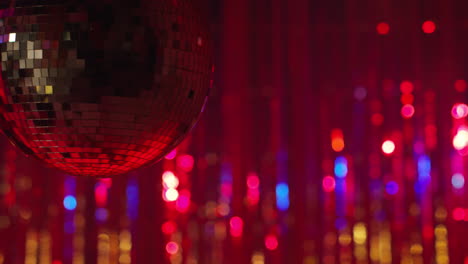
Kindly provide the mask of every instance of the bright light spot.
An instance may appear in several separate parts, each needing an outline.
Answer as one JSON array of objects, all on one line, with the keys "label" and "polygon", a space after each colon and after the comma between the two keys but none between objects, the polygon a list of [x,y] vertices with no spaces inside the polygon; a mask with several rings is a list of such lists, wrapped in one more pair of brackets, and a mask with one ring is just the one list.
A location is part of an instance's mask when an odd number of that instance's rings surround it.
[{"label": "bright light spot", "polygon": [[452,177],[451,182],[453,187],[457,189],[460,189],[464,187],[465,181],[464,176],[460,173],[455,173]]},{"label": "bright light spot", "polygon": [[179,179],[176,177],[172,171],[165,171],[162,176],[163,184],[165,188],[170,188],[174,189],[178,187],[179,183]]},{"label": "bright light spot", "polygon": [[289,188],[287,184],[285,183],[278,183],[276,187],[276,199],[277,207],[278,209],[283,211],[288,209],[289,207]]},{"label": "bright light spot", "polygon": [[461,92],[462,92],[466,91],[467,87],[467,82],[464,80],[457,80],[454,85],[456,91]]},{"label": "bright light spot", "polygon": [[468,129],[465,127],[461,127],[456,134],[453,139],[453,145],[456,150],[461,150],[465,148],[468,144]]},{"label": "bright light spot", "polygon": [[452,216],[454,220],[459,221],[460,221],[464,220],[465,216],[465,210],[462,208],[455,208],[452,212]]},{"label": "bright light spot", "polygon": [[230,219],[230,232],[231,236],[236,237],[241,237],[243,232],[243,221],[241,217],[235,216]]},{"label": "bright light spot", "polygon": [[387,183],[385,188],[387,193],[390,195],[394,195],[398,193],[399,188],[397,183],[393,181],[391,181]]},{"label": "bright light spot", "polygon": [[16,33],[10,33],[9,36],[9,42],[15,42],[16,40]]},{"label": "bright light spot", "polygon": [[413,92],[414,88],[413,83],[409,81],[402,81],[400,85],[400,91],[404,94],[408,94]]},{"label": "bright light spot", "polygon": [[366,227],[364,223],[357,223],[353,228],[353,239],[356,244],[360,245],[365,244],[367,237],[367,232]]},{"label": "bright light spot", "polygon": [[387,140],[383,142],[382,146],[382,150],[385,154],[390,155],[394,152],[396,147],[395,148],[395,143],[391,140]]},{"label": "bright light spot", "polygon": [[268,250],[272,251],[277,249],[278,245],[278,240],[276,236],[274,235],[267,235],[265,238],[265,246]]},{"label": "bright light spot", "polygon": [[98,207],[103,207],[106,205],[107,201],[107,188],[105,184],[100,182],[96,184],[95,191],[95,200]]},{"label": "bright light spot", "polygon": [[325,192],[331,192],[335,189],[336,183],[334,178],[330,176],[326,176],[323,178],[322,185]]},{"label": "bright light spot", "polygon": [[165,157],[165,159],[170,160],[172,160],[176,157],[177,153],[177,149],[172,150],[169,154],[168,153]]},{"label": "bright light spot", "polygon": [[343,133],[341,129],[333,129],[331,133],[331,137],[332,141],[331,146],[332,144],[332,149],[336,152],[340,152],[344,149],[345,145],[343,137]]},{"label": "bright light spot", "polygon": [[366,97],[367,96],[367,92],[366,88],[362,86],[359,86],[354,89],[354,95],[355,99],[359,101],[363,101]]},{"label": "bright light spot", "polygon": [[337,178],[345,178],[348,172],[348,166],[346,157],[340,156],[336,158],[334,168],[334,172]]},{"label": "bright light spot", "polygon": [[435,32],[436,28],[436,26],[434,22],[432,21],[425,21],[422,26],[422,28],[423,32],[427,34],[431,34],[431,33]]},{"label": "bright light spot", "polygon": [[182,213],[186,212],[189,208],[190,204],[190,192],[187,190],[182,190],[176,202],[176,209],[177,211]]},{"label": "bright light spot", "polygon": [[190,172],[193,168],[194,164],[194,160],[193,156],[189,155],[182,155],[177,158],[177,166],[179,166],[182,170],[186,172]]},{"label": "bright light spot", "polygon": [[389,24],[384,22],[380,22],[379,24],[378,22],[376,29],[378,34],[383,35],[385,35],[389,33],[390,29],[390,28]]},{"label": "bright light spot", "polygon": [[460,119],[466,117],[468,114],[468,106],[465,104],[455,104],[452,108],[451,114],[452,112],[452,117],[456,119]]},{"label": "bright light spot", "polygon": [[249,175],[247,177],[247,187],[250,189],[258,189],[260,184],[259,177],[254,173],[249,173]]},{"label": "bright light spot", "polygon": [[68,210],[72,210],[76,209],[77,203],[76,199],[75,197],[71,195],[66,195],[63,201],[64,208]]},{"label": "bright light spot", "polygon": [[178,190],[171,188],[168,189],[164,191],[164,197],[163,195],[164,200],[168,202],[172,202],[177,200],[179,196]]},{"label": "bright light spot", "polygon": [[169,235],[173,233],[177,230],[177,226],[175,222],[171,221],[167,221],[165,222],[164,222],[161,228],[162,232],[167,235]]},{"label": "bright light spot", "polygon": [[402,95],[400,100],[403,105],[409,104],[413,104],[414,100],[414,95],[410,93],[407,93]]},{"label": "bright light spot", "polygon": [[414,114],[415,113],[415,109],[413,105],[409,104],[405,104],[401,109],[401,113],[402,117],[406,118],[407,119],[411,118]]},{"label": "bright light spot", "polygon": [[177,253],[179,249],[179,247],[177,243],[171,241],[166,244],[166,250],[168,254],[173,255]]}]

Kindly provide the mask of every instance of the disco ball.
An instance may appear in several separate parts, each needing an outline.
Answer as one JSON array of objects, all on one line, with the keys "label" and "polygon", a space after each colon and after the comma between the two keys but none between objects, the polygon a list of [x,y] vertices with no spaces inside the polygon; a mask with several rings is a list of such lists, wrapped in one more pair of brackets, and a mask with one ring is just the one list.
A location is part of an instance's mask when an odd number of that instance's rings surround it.
[{"label": "disco ball", "polygon": [[194,125],[203,109],[210,85],[211,69],[211,51],[208,39],[208,31],[190,0],[0,0],[0,38],[2,79],[0,83],[1,111],[0,119],[2,130],[11,141],[26,153],[70,174],[80,176],[108,177],[124,173],[156,161],[172,150],[187,134]]}]

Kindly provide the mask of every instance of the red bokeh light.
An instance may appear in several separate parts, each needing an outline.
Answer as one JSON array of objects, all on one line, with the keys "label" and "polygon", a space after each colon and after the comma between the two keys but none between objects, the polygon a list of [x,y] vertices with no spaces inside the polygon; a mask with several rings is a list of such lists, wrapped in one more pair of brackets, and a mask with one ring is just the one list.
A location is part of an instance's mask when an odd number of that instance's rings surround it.
[{"label": "red bokeh light", "polygon": [[161,227],[162,232],[167,235],[169,235],[173,233],[177,230],[177,226],[175,222],[171,221],[165,221]]},{"label": "red bokeh light", "polygon": [[176,157],[177,153],[177,149],[172,150],[169,154],[168,153],[165,157],[165,159],[170,160],[174,159]]},{"label": "red bokeh light", "polygon": [[332,177],[330,176],[326,176],[323,178],[322,185],[325,192],[331,192],[335,189],[336,183],[335,179]]},{"label": "red bokeh light", "polygon": [[250,173],[247,178],[247,187],[250,189],[258,189],[260,184],[259,177],[254,173]]},{"label": "red bokeh light", "polygon": [[274,235],[267,235],[265,238],[265,246],[268,250],[272,251],[277,249],[278,245],[278,240],[276,236]]},{"label": "red bokeh light", "polygon": [[435,32],[436,28],[436,26],[434,22],[428,20],[423,23],[422,28],[423,32],[427,34],[431,34],[431,33]]},{"label": "red bokeh light", "polygon": [[408,94],[413,92],[414,88],[414,86],[412,82],[408,81],[402,81],[400,85],[400,91],[404,94]]},{"label": "red bokeh light", "polygon": [[378,113],[374,113],[373,115],[372,113],[371,120],[372,124],[376,126],[379,126],[383,124],[384,118],[382,114]]},{"label": "red bokeh light", "polygon": [[102,183],[98,183],[96,187],[95,188],[95,197],[96,205],[99,207],[103,207],[106,205],[107,201],[107,189],[106,185]]},{"label": "red bokeh light", "polygon": [[466,91],[467,87],[467,82],[464,80],[457,80],[454,85],[456,91],[461,92],[462,92]]},{"label": "red bokeh light", "polygon": [[177,253],[179,249],[179,245],[175,242],[171,242],[173,241],[166,243],[166,249],[167,253],[173,255]]},{"label": "red bokeh light", "polygon": [[333,129],[331,133],[331,138],[332,142],[331,143],[332,149],[336,152],[340,152],[344,149],[345,145],[343,137],[343,133],[341,129]]},{"label": "red bokeh light", "polygon": [[401,102],[403,105],[408,104],[413,104],[414,100],[414,96],[410,93],[406,93],[401,96]]},{"label": "red bokeh light", "polygon": [[193,168],[194,164],[194,160],[193,156],[189,155],[182,155],[177,158],[177,166],[181,167],[179,168],[186,172],[190,172]]},{"label": "red bokeh light", "polygon": [[466,117],[468,114],[468,106],[465,104],[455,104],[452,108],[452,109],[451,113],[453,118],[458,119],[460,119]]},{"label": "red bokeh light", "polygon": [[401,113],[402,117],[407,118],[407,119],[412,117],[414,115],[415,111],[414,106],[410,104],[405,104],[401,109]]},{"label": "red bokeh light", "polygon": [[230,232],[231,236],[236,237],[241,237],[243,232],[243,221],[241,217],[235,216],[230,219]]},{"label": "red bokeh light", "polygon": [[190,191],[186,190],[182,190],[181,192],[180,190],[179,196],[176,202],[176,210],[181,213],[187,212],[190,206],[190,199],[191,195]]},{"label": "red bokeh light", "polygon": [[465,216],[465,210],[462,208],[455,208],[452,213],[452,215],[453,219],[457,221],[461,221],[464,220]]},{"label": "red bokeh light", "polygon": [[389,33],[390,29],[390,27],[388,23],[382,22],[380,23],[378,23],[376,29],[378,34],[383,35],[385,35]]},{"label": "red bokeh light", "polygon": [[386,155],[391,155],[395,150],[395,143],[391,140],[385,140],[382,145],[382,149],[383,153],[388,154]]}]

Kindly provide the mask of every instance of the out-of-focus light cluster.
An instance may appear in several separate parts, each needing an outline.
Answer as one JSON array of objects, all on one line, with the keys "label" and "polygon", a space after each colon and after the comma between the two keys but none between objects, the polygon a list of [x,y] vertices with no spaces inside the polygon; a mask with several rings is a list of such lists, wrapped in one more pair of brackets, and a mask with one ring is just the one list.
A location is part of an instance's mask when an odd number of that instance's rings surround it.
[{"label": "out-of-focus light cluster", "polygon": [[177,176],[171,171],[165,171],[162,176],[163,190],[163,199],[167,202],[172,202],[176,201],[179,197],[179,193],[176,188],[179,186],[179,180]]},{"label": "out-of-focus light cluster", "polygon": [[252,172],[248,174],[247,179],[247,193],[246,197],[247,203],[250,206],[254,206],[258,204],[260,197],[260,189],[259,191],[260,181],[258,175]]},{"label": "out-of-focus light cluster", "polygon": [[238,217],[239,216],[235,216],[231,218],[229,222],[230,229],[230,233],[232,237],[237,238],[241,237],[243,233],[244,222],[243,222],[242,218]]},{"label": "out-of-focus light cluster", "polygon": [[406,119],[412,118],[415,113],[415,109],[413,105],[414,99],[413,93],[414,89],[414,86],[412,82],[408,81],[402,81],[400,85],[400,90],[402,94],[400,99],[402,104],[401,113],[402,117]]},{"label": "out-of-focus light cluster", "polygon": [[325,176],[322,181],[322,186],[324,191],[327,192],[331,192],[335,190],[336,183],[335,179],[331,176]]},{"label": "out-of-focus light cluster", "polygon": [[457,103],[452,107],[452,111],[451,111],[453,119],[460,119],[465,118],[468,114],[468,106],[465,104],[461,103]]},{"label": "out-of-focus light cluster", "polygon": [[464,126],[460,126],[457,130],[452,142],[453,143],[453,147],[461,153],[464,153],[462,152],[468,145],[468,128]]}]

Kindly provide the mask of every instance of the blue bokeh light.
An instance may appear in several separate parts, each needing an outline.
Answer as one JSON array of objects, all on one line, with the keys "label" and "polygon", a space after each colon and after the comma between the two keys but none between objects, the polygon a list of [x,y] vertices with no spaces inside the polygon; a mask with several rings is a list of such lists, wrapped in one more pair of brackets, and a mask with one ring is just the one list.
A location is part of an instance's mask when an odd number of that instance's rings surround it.
[{"label": "blue bokeh light", "polygon": [[77,205],[77,202],[75,197],[71,195],[66,195],[63,201],[63,206],[64,204],[65,209],[70,210],[75,210]]},{"label": "blue bokeh light", "polygon": [[464,187],[465,181],[464,177],[463,175],[459,173],[455,173],[452,177],[451,182],[453,187],[457,189],[462,189]]},{"label": "blue bokeh light", "polygon": [[276,187],[276,198],[277,208],[282,211],[287,210],[289,207],[289,188],[287,184],[285,183],[278,183]]},{"label": "blue bokeh light", "polygon": [[390,195],[394,195],[398,193],[399,187],[397,183],[393,181],[391,181],[387,183],[385,188],[387,193]]},{"label": "blue bokeh light", "polygon": [[337,178],[345,178],[348,173],[348,164],[346,158],[342,156],[340,156],[336,158],[334,168],[334,172]]}]

